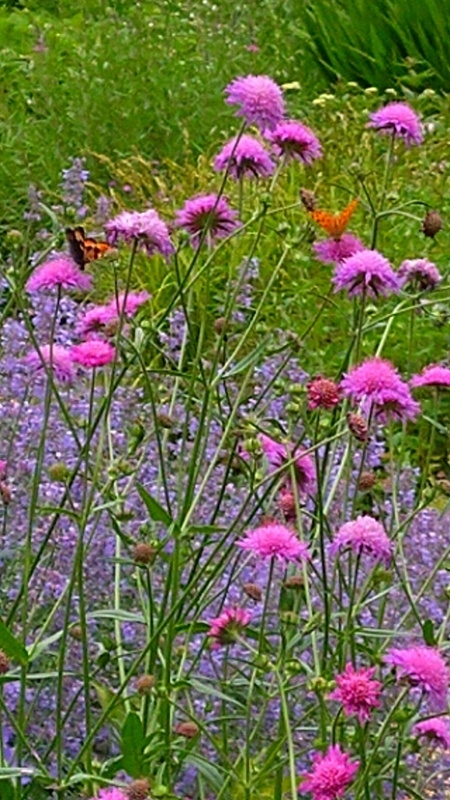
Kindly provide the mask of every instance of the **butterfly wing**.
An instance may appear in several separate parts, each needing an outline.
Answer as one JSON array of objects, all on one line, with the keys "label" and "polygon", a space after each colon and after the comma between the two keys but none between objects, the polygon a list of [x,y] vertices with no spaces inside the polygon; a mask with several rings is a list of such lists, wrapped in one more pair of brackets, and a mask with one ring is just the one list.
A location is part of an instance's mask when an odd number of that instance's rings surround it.
[{"label": "butterfly wing", "polygon": [[100,258],[114,250],[107,242],[101,241],[86,237],[84,229],[81,225],[76,227],[66,229],[66,235],[69,246],[70,253],[76,264],[83,270],[87,264]]},{"label": "butterfly wing", "polygon": [[324,230],[333,238],[340,238],[346,229],[353,214],[358,204],[358,199],[353,199],[339,214],[333,214],[329,211],[317,209],[309,212],[311,218]]}]

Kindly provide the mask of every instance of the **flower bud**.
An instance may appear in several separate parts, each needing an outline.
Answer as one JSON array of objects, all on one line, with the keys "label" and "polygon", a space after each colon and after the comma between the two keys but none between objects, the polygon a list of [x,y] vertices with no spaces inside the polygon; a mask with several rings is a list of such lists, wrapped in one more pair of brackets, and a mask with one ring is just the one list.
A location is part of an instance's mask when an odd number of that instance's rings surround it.
[{"label": "flower bud", "polygon": [[256,602],[259,602],[262,598],[262,590],[260,586],[254,583],[248,582],[243,585],[243,590],[247,596]]},{"label": "flower bud", "polygon": [[129,786],[127,790],[127,794],[128,800],[146,800],[149,798],[150,784],[147,779],[137,779],[132,782]]},{"label": "flower bud", "polygon": [[199,726],[195,723],[191,721],[187,721],[179,723],[175,726],[175,732],[179,735],[189,739],[194,737],[198,735],[199,731]]},{"label": "flower bud", "polygon": [[155,685],[155,676],[148,674],[146,674],[139,677],[136,682],[136,689],[140,695],[148,695],[151,691]]},{"label": "flower bud", "polygon": [[139,542],[134,546],[133,550],[132,555],[134,562],[140,566],[146,566],[154,561],[157,552],[155,548],[151,545],[145,542]]},{"label": "flower bud", "polygon": [[439,212],[432,210],[428,210],[422,222],[421,230],[425,236],[430,238],[434,238],[439,231],[443,228],[443,221],[441,216]]}]

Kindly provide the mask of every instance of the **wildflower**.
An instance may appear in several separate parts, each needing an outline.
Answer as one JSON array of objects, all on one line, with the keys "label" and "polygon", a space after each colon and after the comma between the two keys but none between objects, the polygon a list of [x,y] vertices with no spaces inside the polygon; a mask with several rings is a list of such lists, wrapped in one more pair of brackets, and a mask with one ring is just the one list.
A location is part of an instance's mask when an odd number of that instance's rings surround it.
[{"label": "wildflower", "polygon": [[142,305],[150,299],[151,295],[145,291],[139,292],[122,292],[112,298],[108,305],[109,309],[116,314],[117,318],[122,314],[128,317],[133,316],[140,307]]},{"label": "wildflower", "polygon": [[448,720],[441,717],[436,717],[434,718],[430,718],[417,723],[413,726],[412,733],[413,733],[422,738],[430,740],[440,745],[446,749],[450,748],[450,727],[448,723]]},{"label": "wildflower", "polygon": [[211,247],[216,239],[223,238],[231,234],[240,224],[237,220],[237,211],[231,209],[225,197],[220,197],[216,194],[196,195],[187,200],[182,209],[176,212],[175,224],[183,228],[190,234],[193,246],[198,248],[203,238]]},{"label": "wildflower", "polygon": [[91,798],[91,800],[127,800],[127,796],[120,790],[116,788],[110,788],[106,789],[100,789],[98,794],[94,797]]},{"label": "wildflower", "polygon": [[372,679],[376,668],[361,668],[356,671],[351,663],[348,663],[343,673],[336,677],[337,688],[328,697],[342,703],[344,712],[347,716],[356,715],[360,723],[363,724],[369,720],[371,715],[372,710],[380,705],[379,698],[382,689],[382,685],[379,681]]},{"label": "wildflower", "polygon": [[432,705],[437,708],[442,708],[446,706],[448,688],[450,677],[450,672],[444,659],[440,652],[435,648],[423,645],[418,645],[407,648],[392,648],[385,656],[385,662],[397,668],[397,674],[400,679],[405,679],[411,686],[420,688],[424,693],[428,694]]},{"label": "wildflower", "polygon": [[199,726],[195,723],[191,721],[177,723],[174,729],[176,733],[188,739],[195,738],[198,734],[200,730]]},{"label": "wildflower", "polygon": [[5,460],[0,460],[0,481],[5,479],[7,478],[7,474],[8,462]]},{"label": "wildflower", "polygon": [[332,555],[336,555],[349,549],[359,556],[365,554],[377,561],[383,561],[388,565],[392,556],[392,545],[382,525],[375,519],[367,515],[362,516],[358,516],[356,520],[350,521],[341,526],[334,538],[330,550]]},{"label": "wildflower", "polygon": [[367,127],[372,127],[382,133],[392,134],[394,136],[403,139],[407,147],[421,144],[423,140],[423,136],[422,127],[419,118],[412,108],[405,103],[401,102],[391,102],[370,115],[370,121]]},{"label": "wildflower", "polygon": [[128,786],[127,791],[127,800],[148,800],[149,796],[150,788],[150,782],[146,779],[136,779]]},{"label": "wildflower", "polygon": [[76,157],[71,159],[71,166],[62,171],[62,183],[61,183],[63,203],[67,206],[72,207],[80,218],[85,216],[88,210],[83,201],[85,186],[89,178],[89,172],[85,167],[85,158]]},{"label": "wildflower", "polygon": [[307,561],[310,557],[308,550],[307,545],[301,541],[293,530],[281,524],[274,522],[270,522],[247,532],[246,536],[236,542],[237,546],[250,551],[255,555],[265,558],[270,558],[274,557],[281,561]]},{"label": "wildflower", "polygon": [[75,377],[75,373],[70,352],[65,348],[59,345],[54,344],[41,346],[38,351],[32,351],[25,356],[24,363],[32,369],[39,372],[44,370],[44,364],[49,370],[53,371],[55,377],[62,382],[67,383],[73,382]]},{"label": "wildflower", "polygon": [[231,177],[237,180],[245,176],[252,177],[268,177],[274,172],[274,165],[268,153],[257,139],[249,135],[244,135],[239,138],[234,138],[227,142],[215,158],[214,163],[214,167],[216,171],[228,170]]},{"label": "wildflower", "polygon": [[93,339],[72,347],[70,353],[73,361],[87,368],[94,368],[103,366],[113,361],[115,354],[115,348],[108,343],[97,339]]},{"label": "wildflower", "polygon": [[287,157],[300,161],[306,164],[310,164],[316,159],[321,157],[322,153],[321,145],[318,139],[310,128],[303,124],[294,120],[288,120],[279,122],[273,131],[267,134],[267,138],[273,143],[275,153],[279,156],[283,155]]},{"label": "wildflower", "polygon": [[362,442],[367,441],[368,437],[368,426],[366,420],[360,415],[356,413],[352,412],[348,412],[346,417],[348,426],[350,431],[357,440]]},{"label": "wildflower", "polygon": [[426,259],[414,259],[403,261],[398,270],[398,277],[402,286],[411,285],[415,286],[420,291],[424,291],[428,289],[433,289],[441,282],[442,278],[435,264]]},{"label": "wildflower", "polygon": [[244,119],[247,125],[256,125],[263,133],[265,129],[273,130],[277,124],[284,117],[284,102],[282,90],[271,78],[265,75],[247,75],[249,76],[235,78],[225,89],[227,103],[231,105],[238,105],[239,109],[236,114]]},{"label": "wildflower", "polygon": [[313,460],[309,455],[305,455],[301,449],[297,448],[291,456],[288,447],[277,442],[270,437],[261,433],[258,437],[264,454],[271,468],[277,469],[294,458],[293,464],[297,486],[300,493],[311,494],[315,491],[315,468]]},{"label": "wildflower", "polygon": [[450,369],[440,365],[430,364],[424,368],[422,372],[413,376],[410,382],[411,386],[415,388],[418,387],[430,386],[441,387],[450,387]]},{"label": "wildflower", "polygon": [[358,251],[348,258],[336,265],[332,281],[335,287],[335,291],[346,290],[349,297],[365,293],[370,297],[386,296],[392,292],[398,292],[399,286],[397,277],[387,259],[374,249]]},{"label": "wildflower", "polygon": [[408,386],[400,377],[397,371],[389,361],[378,357],[372,357],[352,369],[346,374],[341,382],[341,387],[345,396],[350,398],[354,402],[361,402],[363,411],[369,416],[372,410],[378,418],[383,422],[390,418],[398,419],[402,421],[415,418],[420,410],[420,406],[412,397]]},{"label": "wildflower", "polygon": [[307,383],[308,408],[313,409],[322,408],[327,410],[331,410],[339,403],[340,397],[340,391],[339,387],[333,380],[325,378],[321,376],[317,376]]},{"label": "wildflower", "polygon": [[57,288],[67,290],[87,291],[91,288],[92,280],[91,276],[80,271],[77,267],[73,260],[64,254],[52,256],[33,271],[26,284],[27,291],[31,293],[47,289],[53,289]]},{"label": "wildflower", "polygon": [[121,293],[107,304],[101,305],[97,305],[88,310],[79,319],[77,328],[78,332],[84,335],[91,333],[102,331],[106,328],[119,322],[120,316],[122,314],[127,317],[133,316],[141,305],[145,303],[151,296],[145,291],[137,293],[130,292],[125,296],[125,292]]},{"label": "wildflower", "polygon": [[157,551],[153,546],[145,542],[138,542],[133,548],[132,556],[135,563],[141,566],[146,566],[152,563],[155,559]]},{"label": "wildflower", "polygon": [[341,750],[340,745],[334,745],[329,747],[325,754],[317,753],[314,757],[314,766],[311,772],[305,776],[299,787],[299,792],[303,794],[311,792],[314,800],[334,800],[343,796],[354,777],[359,767],[359,761],[351,761],[349,756]]},{"label": "wildflower", "polygon": [[365,247],[359,238],[350,233],[345,232],[338,238],[329,238],[319,241],[313,243],[313,248],[318,260],[325,264],[337,264],[361,251],[365,250]]},{"label": "wildflower", "polygon": [[230,607],[223,610],[219,616],[210,620],[210,627],[208,631],[208,635],[213,641],[211,646],[215,650],[222,645],[226,645],[234,643],[237,637],[248,624],[251,618],[251,614],[244,609]]},{"label": "wildflower", "polygon": [[421,230],[425,236],[430,238],[434,238],[439,231],[443,228],[443,223],[442,218],[439,212],[432,210],[428,210],[422,222]]},{"label": "wildflower", "polygon": [[153,208],[143,212],[135,212],[123,211],[104,225],[110,244],[114,245],[121,240],[130,243],[137,240],[149,256],[155,253],[160,253],[166,260],[173,254],[174,248],[170,240],[168,227]]}]

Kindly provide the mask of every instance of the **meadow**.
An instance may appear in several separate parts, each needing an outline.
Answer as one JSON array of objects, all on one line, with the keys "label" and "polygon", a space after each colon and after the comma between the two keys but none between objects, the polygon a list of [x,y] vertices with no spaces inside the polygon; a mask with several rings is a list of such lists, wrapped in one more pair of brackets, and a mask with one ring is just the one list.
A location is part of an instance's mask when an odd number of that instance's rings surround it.
[{"label": "meadow", "polygon": [[314,800],[444,800],[450,793],[449,647],[450,477],[448,430],[450,412],[448,223],[449,103],[440,83],[444,75],[438,46],[411,60],[414,44],[405,38],[388,86],[381,51],[372,86],[363,54],[347,76],[339,60],[349,44],[343,33],[324,58],[319,33],[329,34],[326,3],[262,2],[236,8],[227,3],[110,2],[55,3],[5,3],[0,10],[1,72],[7,79],[1,97],[1,397],[0,500],[2,508],[0,567],[0,800],[145,800],[151,798]]}]

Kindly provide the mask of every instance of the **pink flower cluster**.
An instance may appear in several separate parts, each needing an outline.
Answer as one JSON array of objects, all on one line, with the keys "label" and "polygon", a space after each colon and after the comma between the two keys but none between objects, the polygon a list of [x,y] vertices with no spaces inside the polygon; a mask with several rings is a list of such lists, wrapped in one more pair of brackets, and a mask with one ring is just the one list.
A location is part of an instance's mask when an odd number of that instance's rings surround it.
[{"label": "pink flower cluster", "polygon": [[412,420],[416,418],[420,410],[420,405],[412,398],[408,384],[403,381],[395,368],[388,360],[376,357],[365,360],[361,365],[352,368],[344,377],[340,384],[344,394],[354,403],[359,403],[362,409],[368,416],[372,414],[382,423],[392,419],[403,421]]}]

